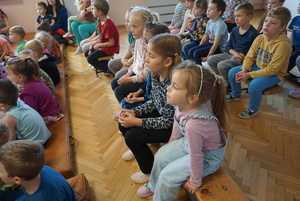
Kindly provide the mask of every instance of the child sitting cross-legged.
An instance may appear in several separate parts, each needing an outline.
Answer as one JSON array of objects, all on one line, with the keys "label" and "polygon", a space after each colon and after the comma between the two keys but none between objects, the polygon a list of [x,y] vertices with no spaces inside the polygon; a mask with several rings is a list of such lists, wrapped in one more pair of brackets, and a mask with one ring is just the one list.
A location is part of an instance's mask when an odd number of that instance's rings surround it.
[{"label": "child sitting cross-legged", "polygon": [[19,96],[21,100],[22,100],[28,105],[37,111],[43,118],[46,124],[49,124],[56,121],[60,120],[64,115],[60,113],[61,107],[60,105],[48,87],[42,81],[38,80],[40,77],[39,72],[39,68],[37,64],[33,59],[29,58],[21,59],[16,58],[10,59],[7,63],[7,67],[8,79],[12,81],[17,84],[22,85],[23,89]]},{"label": "child sitting cross-legged", "polygon": [[24,103],[22,100],[18,99],[18,90],[16,85],[9,80],[1,79],[0,82],[0,109],[4,114],[3,120],[7,125],[9,129],[10,134],[9,141],[16,140],[16,139],[21,140],[21,139],[35,141],[41,143],[39,144],[44,144],[50,136],[51,134],[47,128],[43,119],[36,111]]},{"label": "child sitting cross-legged", "polygon": [[20,184],[23,188],[23,194],[16,200],[19,201],[35,200],[44,201],[55,201],[53,200],[62,201],[75,201],[77,200],[74,192],[72,188],[62,175],[50,167],[44,165],[45,159],[44,149],[43,146],[35,142],[23,140],[8,142],[0,148],[0,176],[3,181],[8,184]]},{"label": "child sitting cross-legged", "polygon": [[228,97],[228,101],[239,100],[241,97],[241,82],[247,82],[252,81],[248,84],[249,104],[246,110],[238,115],[242,118],[250,118],[258,114],[258,109],[262,99],[262,92],[266,89],[276,85],[283,79],[286,72],[291,51],[291,46],[290,41],[284,32],[291,17],[290,11],[284,7],[277,7],[270,10],[267,14],[263,27],[263,34],[258,36],[254,41],[244,60],[243,65],[232,68],[229,72],[228,76],[232,92]]},{"label": "child sitting cross-legged", "polygon": [[9,38],[12,43],[16,43],[17,45],[17,54],[19,54],[24,48],[25,50],[25,45],[27,41],[25,40],[24,39],[26,33],[25,33],[24,29],[20,26],[14,26],[9,29]]},{"label": "child sitting cross-legged", "polygon": [[176,106],[173,128],[171,137],[168,143],[160,148],[156,154],[149,182],[137,190],[139,197],[148,197],[154,193],[153,200],[168,201],[172,200],[183,184],[187,191],[193,194],[202,185],[202,178],[217,171],[223,161],[226,144],[226,139],[225,135],[228,127],[226,120],[228,113],[224,83],[223,79],[208,69],[203,68],[190,61],[184,61],[173,69],[171,76],[171,84],[167,89],[167,100],[168,104]]}]

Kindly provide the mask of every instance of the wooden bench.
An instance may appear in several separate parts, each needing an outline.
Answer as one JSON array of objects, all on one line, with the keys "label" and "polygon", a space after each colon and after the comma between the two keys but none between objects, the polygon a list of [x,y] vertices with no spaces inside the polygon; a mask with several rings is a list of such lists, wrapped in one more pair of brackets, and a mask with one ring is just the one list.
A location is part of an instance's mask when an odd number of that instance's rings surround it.
[{"label": "wooden bench", "polygon": [[196,191],[195,196],[198,201],[249,201],[249,200],[237,185],[226,172],[221,166],[215,173],[203,178],[203,183],[201,187]]},{"label": "wooden bench", "polygon": [[69,107],[66,88],[67,83],[65,78],[64,67],[59,67],[61,79],[60,83],[56,87],[56,97],[62,107],[62,113],[64,114],[64,118],[63,118],[57,122],[51,123],[48,127],[52,135],[45,144],[45,164],[53,168],[57,171],[61,173],[65,178],[69,178],[74,176],[73,171],[73,164],[72,151],[70,141],[70,135],[71,131],[70,126],[70,120]]}]

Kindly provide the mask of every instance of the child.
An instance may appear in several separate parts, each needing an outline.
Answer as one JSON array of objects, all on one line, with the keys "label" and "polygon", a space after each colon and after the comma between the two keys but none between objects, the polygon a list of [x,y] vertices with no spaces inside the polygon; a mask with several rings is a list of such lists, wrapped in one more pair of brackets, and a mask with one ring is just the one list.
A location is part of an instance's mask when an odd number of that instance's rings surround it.
[{"label": "child", "polygon": [[[70,16],[68,19],[68,32],[63,36],[64,38],[73,37],[73,32],[71,24],[75,21],[78,23],[82,24],[91,23],[95,22],[95,19],[91,11],[91,7],[90,9],[91,4],[91,0],[76,0],[75,3],[77,5],[77,9],[80,13],[79,15],[75,16]],[[79,43],[81,42],[80,40]]]},{"label": "child", "polygon": [[267,10],[259,22],[259,25],[257,27],[257,31],[260,32],[261,32],[261,31],[263,27],[263,25],[265,21],[266,16],[268,12],[269,11],[273,8],[280,6],[284,6],[283,5],[285,1],[286,0],[268,0]]},{"label": "child", "polygon": [[7,63],[7,67],[8,79],[17,84],[22,85],[23,89],[19,96],[21,100],[32,108],[36,110],[43,118],[46,124],[50,124],[59,120],[64,116],[60,113],[61,107],[58,102],[51,92],[47,85],[37,79],[39,76],[37,72],[39,72],[39,67],[33,59],[29,58],[23,59],[16,58],[10,59]]},{"label": "child", "polygon": [[24,29],[20,26],[14,26],[9,29],[9,38],[12,43],[17,43],[17,54],[19,54],[24,48],[25,50],[25,45],[27,41],[25,39],[24,41],[25,33]]},{"label": "child", "polygon": [[17,140],[15,139],[22,140],[20,139],[35,141],[43,145],[51,135],[44,122],[41,116],[33,109],[24,103],[22,100],[18,99],[18,90],[15,84],[13,84],[10,80],[6,80],[2,79],[0,82],[0,109],[5,115],[2,120],[6,123],[9,129],[10,136],[8,141]]},{"label": "child", "polygon": [[215,172],[220,166],[223,161],[224,153],[226,145],[226,136],[227,127],[226,117],[228,113],[223,79],[213,73],[209,70],[197,65],[190,61],[185,61],[176,66],[172,74],[172,83],[167,89],[167,100],[169,104],[176,106],[176,110],[171,138],[168,143],[159,149],[155,156],[154,164],[150,175],[150,179],[149,183],[138,189],[137,194],[142,197],[148,197],[154,193],[154,200],[168,201],[172,199],[183,184],[187,191],[193,194],[202,185],[202,178]]},{"label": "child", "polygon": [[123,58],[109,60],[108,67],[111,72],[116,76],[114,77],[120,77],[124,75],[128,72],[128,67],[132,65],[133,61],[134,50],[135,42],[135,38],[134,38],[132,33],[130,30],[129,19],[131,10],[134,8],[132,7],[126,11],[125,18],[125,25],[126,29],[128,32],[128,41],[129,45],[127,50]]},{"label": "child", "polygon": [[242,118],[250,118],[258,114],[258,109],[260,105],[262,97],[262,92],[266,89],[271,87],[279,83],[283,79],[286,72],[291,51],[290,41],[284,32],[291,17],[290,11],[284,7],[277,7],[272,9],[267,13],[263,28],[263,34],[258,36],[254,41],[250,49],[245,58],[242,66],[238,66],[230,69],[228,76],[232,91],[231,95],[228,95],[228,101],[239,100],[241,97],[241,82],[251,81],[248,85],[248,92],[250,98],[248,108],[238,115]]},{"label": "child", "polygon": [[58,62],[62,62],[63,60],[63,54],[59,44],[56,39],[51,35],[52,31],[51,27],[49,23],[43,22],[37,26],[37,32],[43,31],[50,35],[50,44],[51,44],[49,49],[50,53],[54,56],[56,61]]},{"label": "child", "polygon": [[73,201],[77,200],[75,196],[74,192],[69,184],[61,174],[54,170],[50,167],[44,165],[45,159],[43,146],[35,142],[23,140],[5,143],[0,149],[0,172],[1,178],[5,183],[12,184],[19,184],[23,186],[23,192],[24,194],[19,197],[18,201],[33,200],[40,200],[49,201],[58,200]]},{"label": "child", "polygon": [[248,0],[224,0],[226,4],[226,9],[223,15],[223,19],[227,26],[229,34],[230,32],[231,34],[232,29],[237,26],[235,22],[235,20],[234,11],[237,6],[244,3],[248,2]]},{"label": "child", "polygon": [[9,130],[6,124],[6,123],[1,120],[0,121],[0,147],[2,146],[9,141]]},{"label": "child", "polygon": [[52,26],[55,24],[55,20],[53,18],[50,14],[47,14],[47,7],[46,3],[42,2],[38,2],[36,5],[36,9],[38,14],[39,14],[36,20],[36,27],[40,24],[44,22],[49,23],[47,24],[51,24],[49,25]]},{"label": "child", "polygon": [[38,66],[48,74],[51,78],[54,84],[55,85],[59,83],[60,81],[60,74],[57,67],[54,62],[55,62],[55,58],[51,55],[47,54],[43,54],[43,52],[44,48],[42,43],[38,40],[37,39],[33,39],[33,40],[27,42],[25,46],[26,49],[30,49],[34,52],[36,57],[38,60]]},{"label": "child", "polygon": [[192,24],[192,21],[195,17],[192,11],[193,7],[193,4],[195,0],[186,0],[186,7],[187,9],[184,15],[184,20],[180,30],[179,35],[180,37],[184,36],[189,32],[185,32],[190,29]]},{"label": "child", "polygon": [[159,19],[159,15],[149,10],[142,7],[134,7],[130,14],[129,20],[133,37],[136,39],[133,60],[133,64],[129,68],[127,73],[121,77],[116,78],[111,82],[111,86],[118,101],[120,103],[122,99],[126,97],[129,93],[137,91],[143,84],[147,78],[148,68],[145,64],[146,50],[147,41],[156,34],[170,32],[167,26],[161,23],[157,23]]},{"label": "child", "polygon": [[[55,88],[54,84],[52,80],[46,72],[39,68],[39,72],[37,73],[38,80],[40,80],[46,84],[51,91],[54,96],[55,94]],[[28,57],[32,59],[37,62],[38,62],[33,51],[29,49],[23,49],[19,54],[19,58],[22,59],[28,58]],[[41,76],[38,77],[38,75],[39,75]]]},{"label": "child", "polygon": [[207,22],[209,20],[206,15],[207,5],[208,7],[207,0],[196,0],[194,3],[193,9],[193,13],[195,17],[196,18],[192,21],[192,25],[189,30],[189,34],[186,34],[184,40],[183,38],[181,42],[183,46],[182,49],[182,56],[183,60],[186,60],[188,56],[187,56],[189,49],[193,47],[198,46],[205,33]]},{"label": "child", "polygon": [[51,54],[49,49],[51,45],[51,42],[50,35],[45,32],[41,32],[43,31],[39,32],[35,35],[35,39],[36,39],[42,42],[44,48],[43,53],[44,54]]},{"label": "child", "polygon": [[259,34],[258,32],[250,23],[254,13],[254,6],[250,3],[245,3],[238,5],[235,9],[235,21],[238,27],[233,28],[230,34],[230,38],[226,46],[226,52],[224,53],[213,55],[208,58],[207,62],[214,72],[220,75],[225,79],[226,83],[227,87],[227,91],[230,91],[230,87],[227,83],[228,83],[228,71],[233,67],[238,65],[242,65],[244,58],[251,46],[254,40]]},{"label": "child", "polygon": [[170,23],[169,28],[172,34],[178,34],[176,33],[180,32],[182,24],[183,24],[184,16],[187,9],[185,4],[185,0],[178,0],[179,3],[176,5],[173,17],[172,16],[171,25]]},{"label": "child", "polygon": [[154,159],[154,157],[147,143],[156,143],[167,142],[170,138],[174,114],[174,109],[171,105],[167,104],[166,89],[170,84],[169,74],[173,66],[181,62],[180,54],[181,52],[181,42],[177,36],[169,34],[160,34],[151,38],[147,47],[147,53],[146,62],[152,75],[152,82],[151,99],[142,105],[130,110],[122,110],[119,119],[119,129],[125,137],[125,141],[130,150],[126,152],[122,156],[124,160],[131,160],[135,157],[142,171],[133,174],[131,178],[136,183],[144,183],[148,181]]},{"label": "child", "polygon": [[211,0],[208,7],[207,16],[210,19],[207,24],[205,34],[200,43],[200,45],[192,48],[188,51],[187,59],[192,59],[194,60],[196,64],[201,64],[201,63],[206,61],[209,56],[215,54],[224,52],[226,43],[228,38],[227,26],[221,18],[222,15],[225,10],[226,6],[225,2],[222,0]]},{"label": "child", "polygon": [[[289,72],[296,64],[296,60],[297,58],[300,54],[300,15],[293,17],[292,21],[289,26],[288,29],[292,31],[291,37],[292,41],[292,53],[289,60],[289,64],[287,72]],[[300,1],[297,8],[297,11],[299,15],[300,13]]]},{"label": "child", "polygon": [[106,60],[102,61],[98,61],[99,58],[111,55],[118,54],[120,49],[119,36],[118,28],[113,20],[107,16],[109,9],[109,5],[107,0],[96,0],[92,5],[92,12],[95,18],[99,18],[100,20],[99,25],[98,23],[99,31],[101,34],[100,39],[98,42],[91,45],[88,51],[85,52],[85,55],[89,64],[90,64],[95,68],[99,69],[106,72],[108,68],[107,63],[109,62]]},{"label": "child", "polygon": [[0,36],[0,62],[3,61],[8,60],[9,57],[13,57],[15,54],[12,47],[11,46],[8,41],[4,38]]},{"label": "child", "polygon": [[[300,98],[300,90],[299,89],[297,90],[293,90],[289,92],[289,96],[293,97],[294,98]],[[300,56],[298,56],[296,60],[296,65],[298,69],[299,73],[300,71]]]}]

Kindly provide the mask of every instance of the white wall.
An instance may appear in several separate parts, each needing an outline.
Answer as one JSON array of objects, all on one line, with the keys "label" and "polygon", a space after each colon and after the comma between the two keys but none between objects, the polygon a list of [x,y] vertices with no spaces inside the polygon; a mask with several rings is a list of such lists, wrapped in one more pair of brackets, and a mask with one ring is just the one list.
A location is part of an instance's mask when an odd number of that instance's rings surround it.
[{"label": "white wall", "polygon": [[288,8],[291,12],[292,13],[292,17],[294,17],[299,14],[297,12],[298,5],[300,1],[300,0],[285,0],[284,6]]}]

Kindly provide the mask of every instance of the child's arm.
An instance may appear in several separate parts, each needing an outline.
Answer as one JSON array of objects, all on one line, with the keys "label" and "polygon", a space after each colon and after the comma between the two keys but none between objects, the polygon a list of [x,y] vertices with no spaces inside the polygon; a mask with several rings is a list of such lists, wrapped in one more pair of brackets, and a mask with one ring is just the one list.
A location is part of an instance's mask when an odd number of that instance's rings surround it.
[{"label": "child's arm", "polygon": [[18,123],[18,120],[14,117],[9,115],[5,115],[2,120],[7,124],[9,131],[10,135],[9,140],[10,141],[16,140],[16,130],[15,130]]},{"label": "child's arm", "polygon": [[205,34],[202,39],[199,45],[201,45],[207,42],[209,38],[209,36],[207,32],[205,32]]},{"label": "child's arm", "polygon": [[181,27],[181,29],[179,33],[180,34],[182,35],[185,31],[187,26],[188,20],[188,12],[190,12],[190,10],[186,10],[185,15],[184,13],[184,18],[183,23]]},{"label": "child's arm", "polygon": [[5,43],[3,43],[2,46],[3,51],[1,56],[0,59],[1,61],[5,59],[5,56],[7,56],[9,52],[7,47]]},{"label": "child's arm", "polygon": [[203,58],[202,57],[202,62],[205,62],[209,56],[213,55],[216,50],[218,47],[222,37],[221,35],[217,35],[219,36],[215,36],[214,42],[212,47],[211,47],[209,52],[207,56]]},{"label": "child's arm", "polygon": [[95,50],[100,48],[103,47],[110,47],[114,46],[115,42],[114,38],[108,38],[108,41],[103,43],[100,42],[95,44],[94,45],[93,47]]},{"label": "child's arm", "polygon": [[[130,45],[129,44],[127,50],[125,54],[121,60],[121,61],[124,66],[129,67],[132,63],[129,62],[129,59],[133,58],[132,57]],[[131,59],[130,61],[132,61]]]}]

